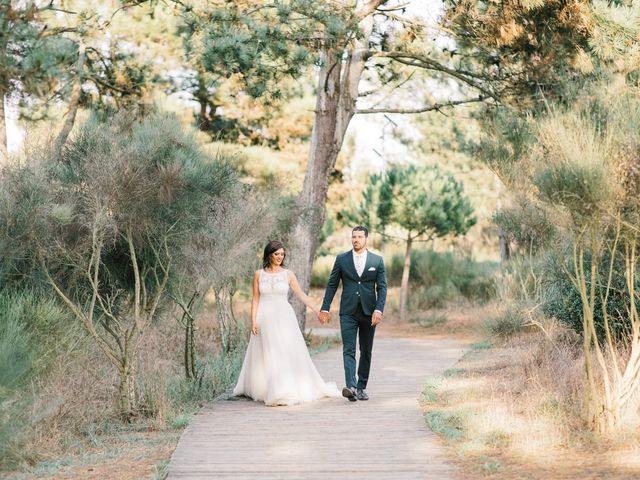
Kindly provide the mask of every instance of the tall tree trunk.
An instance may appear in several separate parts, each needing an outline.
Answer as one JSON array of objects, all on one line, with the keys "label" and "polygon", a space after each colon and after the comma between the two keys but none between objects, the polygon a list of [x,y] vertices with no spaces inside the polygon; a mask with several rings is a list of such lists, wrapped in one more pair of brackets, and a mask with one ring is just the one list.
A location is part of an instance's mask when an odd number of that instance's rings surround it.
[{"label": "tall tree trunk", "polygon": [[76,66],[76,71],[72,87],[66,119],[56,141],[56,150],[58,154],[60,154],[65,143],[74,125],[79,105],[85,59],[85,53],[86,49],[85,44],[81,42],[78,49],[78,58]]},{"label": "tall tree trunk", "polygon": [[0,166],[6,165],[8,162],[8,154],[7,137],[6,124],[5,99],[6,92],[2,89],[0,89]]},{"label": "tall tree trunk", "polygon": [[[368,38],[371,33],[373,22],[372,17],[367,17],[360,24],[363,31],[362,40],[355,41],[346,51],[335,47],[330,41],[322,53],[322,65],[318,74],[317,97],[308,164],[302,191],[297,199],[297,216],[290,235],[290,266],[297,276],[302,289],[307,293],[310,285],[312,266],[319,236],[324,223],[329,176],[333,170],[349,124],[354,114],[359,82],[363,72],[368,53]],[[300,328],[304,332],[306,320],[306,306],[294,296],[292,300]]]},{"label": "tall tree trunk", "polygon": [[408,290],[410,273],[411,262],[412,240],[411,233],[408,233],[406,244],[405,256],[402,277],[400,295],[400,319],[403,323],[407,321]]}]

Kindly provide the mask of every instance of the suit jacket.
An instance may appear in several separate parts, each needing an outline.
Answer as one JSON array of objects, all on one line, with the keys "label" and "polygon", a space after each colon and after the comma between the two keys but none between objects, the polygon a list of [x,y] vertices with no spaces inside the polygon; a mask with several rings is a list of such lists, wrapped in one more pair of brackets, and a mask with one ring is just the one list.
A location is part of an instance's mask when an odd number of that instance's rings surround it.
[{"label": "suit jacket", "polygon": [[353,259],[353,254],[351,250],[337,256],[327,284],[321,310],[328,311],[341,280],[343,285],[343,289],[340,302],[340,315],[354,314],[360,302],[363,312],[367,315],[372,315],[376,309],[383,313],[386,300],[387,287],[386,274],[382,257],[368,251],[365,267],[361,277],[357,273]]}]

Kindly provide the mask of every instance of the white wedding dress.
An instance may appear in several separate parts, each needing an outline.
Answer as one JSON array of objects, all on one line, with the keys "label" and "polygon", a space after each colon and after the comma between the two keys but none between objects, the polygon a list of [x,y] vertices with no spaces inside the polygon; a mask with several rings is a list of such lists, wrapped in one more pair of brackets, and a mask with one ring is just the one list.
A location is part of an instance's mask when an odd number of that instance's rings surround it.
[{"label": "white wedding dress", "polygon": [[292,405],[328,396],[340,396],[336,384],[324,382],[313,363],[298,325],[294,311],[287,298],[289,286],[287,270],[273,273],[259,270],[259,290],[260,294],[256,318],[259,329],[258,335],[251,335],[238,381],[233,391],[234,395],[243,395],[271,406],[280,405]]}]

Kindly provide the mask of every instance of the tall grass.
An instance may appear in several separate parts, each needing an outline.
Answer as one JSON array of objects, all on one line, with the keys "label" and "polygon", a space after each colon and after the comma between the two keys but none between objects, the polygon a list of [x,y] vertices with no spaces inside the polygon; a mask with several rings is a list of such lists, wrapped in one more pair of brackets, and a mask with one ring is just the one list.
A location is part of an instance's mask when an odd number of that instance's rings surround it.
[{"label": "tall grass", "polygon": [[30,291],[5,290],[0,291],[0,467],[12,466],[23,458],[23,444],[27,439],[27,431],[35,419],[31,412],[35,400],[35,396],[31,383],[50,368],[60,352],[68,349],[75,334],[66,330],[68,318],[53,299],[42,297]]},{"label": "tall grass", "polygon": [[29,398],[18,388],[33,369],[34,350],[30,344],[30,339],[23,323],[15,315],[5,315],[0,324],[0,460],[0,466],[12,465],[19,457],[21,438],[21,433],[28,424],[28,408],[30,404]]}]

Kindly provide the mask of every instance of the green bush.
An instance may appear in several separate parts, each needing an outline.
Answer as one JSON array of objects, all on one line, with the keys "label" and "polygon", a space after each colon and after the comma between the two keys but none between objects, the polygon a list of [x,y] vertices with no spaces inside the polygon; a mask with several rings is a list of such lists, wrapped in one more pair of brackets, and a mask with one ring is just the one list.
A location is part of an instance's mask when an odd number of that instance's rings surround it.
[{"label": "green bush", "polygon": [[456,298],[459,294],[459,292],[451,282],[442,283],[429,286],[421,286],[412,290],[409,296],[410,304],[415,308],[421,309],[436,308],[442,308],[450,301]]},{"label": "green bush", "polygon": [[[443,306],[447,301],[459,296],[475,301],[484,302],[493,298],[496,292],[493,274],[497,271],[498,265],[494,262],[476,262],[468,258],[459,256],[449,252],[443,253],[426,250],[414,250],[412,254],[410,274],[411,296],[415,305],[416,300],[422,308]],[[387,272],[389,284],[396,286],[400,285],[405,257],[401,254],[396,254],[387,263]]]},{"label": "green bush", "polygon": [[22,452],[21,446],[32,419],[30,408],[33,402],[33,392],[29,384],[32,377],[46,368],[57,348],[64,343],[62,330],[66,317],[53,301],[39,298],[30,292],[5,290],[0,292],[0,467],[12,466],[21,459]]},{"label": "green bush", "polygon": [[486,319],[481,325],[481,327],[485,334],[491,337],[497,336],[505,338],[519,332],[523,329],[525,322],[525,318],[521,306],[509,304],[501,311],[495,315]]},{"label": "green bush", "polygon": [[[542,310],[547,316],[554,317],[569,326],[577,332],[582,332],[582,304],[579,293],[564,270],[558,266],[564,264],[566,270],[570,272],[573,268],[571,252],[567,249],[546,256],[541,264],[541,282]],[[615,335],[620,335],[628,333],[627,307],[629,299],[624,276],[624,266],[621,259],[614,261],[614,273],[612,277],[612,283],[607,302],[607,309],[609,317],[610,327]],[[603,314],[599,288],[597,288],[594,312],[597,333],[600,338],[604,338]],[[596,283],[597,287],[606,286],[611,255],[602,255],[599,267],[599,273]],[[585,272],[588,289],[591,282],[590,273],[590,257],[585,254]],[[636,272],[636,291],[640,291],[640,272]],[[640,310],[640,301],[636,298],[636,307]]]},{"label": "green bush", "polygon": [[31,404],[31,397],[27,389],[18,388],[31,374],[35,357],[35,351],[31,343],[30,335],[20,317],[11,313],[3,316],[0,325],[0,449],[0,467],[4,468],[15,465],[20,459],[21,445],[25,430],[29,424],[29,408]]}]

